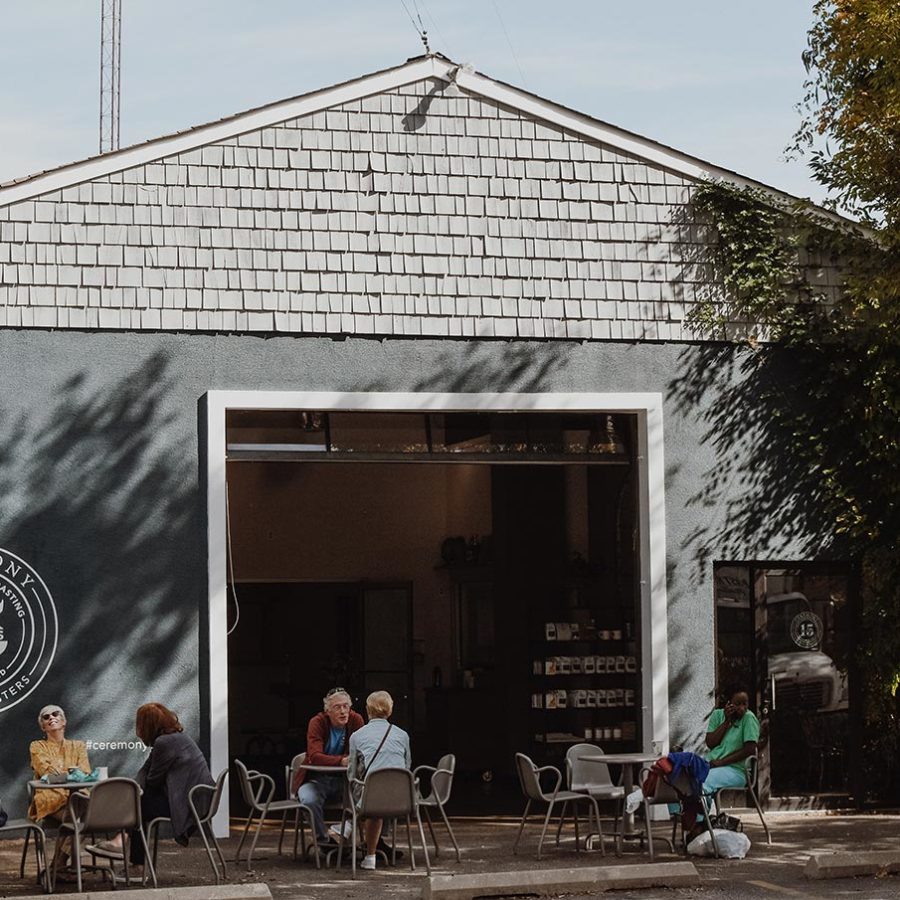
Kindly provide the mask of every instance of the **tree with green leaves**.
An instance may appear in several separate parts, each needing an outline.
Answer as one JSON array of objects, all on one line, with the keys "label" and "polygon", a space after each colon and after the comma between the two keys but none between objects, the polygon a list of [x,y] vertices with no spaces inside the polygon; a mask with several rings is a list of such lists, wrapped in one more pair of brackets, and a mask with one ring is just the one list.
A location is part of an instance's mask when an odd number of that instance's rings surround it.
[{"label": "tree with green leaves", "polygon": [[818,0],[813,7],[814,23],[809,32],[804,62],[809,75],[800,107],[804,119],[794,138],[793,150],[809,152],[813,176],[831,192],[839,205],[868,224],[882,228],[886,236],[895,237],[900,226],[900,2],[896,0]]},{"label": "tree with green leaves", "polygon": [[[865,687],[865,745],[873,772],[893,766],[893,800],[900,798],[900,313],[900,0],[817,0],[804,59],[808,75],[800,108],[802,120],[791,149],[808,157],[814,177],[830,191],[832,209],[849,213],[860,225],[804,203],[781,201],[773,193],[712,183],[701,186],[693,200],[696,212],[712,225],[716,238],[710,258],[725,292],[699,307],[693,325],[708,335],[721,335],[724,322],[747,319],[761,324],[766,341],[752,341],[735,351],[758,395],[752,399],[773,411],[764,424],[767,437],[791,456],[792,464],[808,473],[829,530],[861,568],[862,632],[856,659]],[[841,273],[836,283],[823,284],[814,277],[825,265]]]}]

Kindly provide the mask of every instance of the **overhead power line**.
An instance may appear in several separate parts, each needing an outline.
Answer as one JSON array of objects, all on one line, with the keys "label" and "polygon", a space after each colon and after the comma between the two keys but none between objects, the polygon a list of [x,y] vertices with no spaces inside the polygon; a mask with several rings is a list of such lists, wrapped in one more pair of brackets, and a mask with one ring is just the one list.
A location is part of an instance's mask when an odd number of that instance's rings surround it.
[{"label": "overhead power line", "polygon": [[413,26],[416,30],[425,48],[426,52],[430,54],[431,51],[427,35],[427,30],[425,29],[418,11],[418,7],[416,5],[416,17],[412,13],[404,0],[400,0],[401,4],[410,20]]},{"label": "overhead power line", "polygon": [[524,72],[515,51],[498,6],[496,0],[492,0],[492,4],[504,35],[506,41],[516,66],[519,72],[523,87],[527,86]]}]

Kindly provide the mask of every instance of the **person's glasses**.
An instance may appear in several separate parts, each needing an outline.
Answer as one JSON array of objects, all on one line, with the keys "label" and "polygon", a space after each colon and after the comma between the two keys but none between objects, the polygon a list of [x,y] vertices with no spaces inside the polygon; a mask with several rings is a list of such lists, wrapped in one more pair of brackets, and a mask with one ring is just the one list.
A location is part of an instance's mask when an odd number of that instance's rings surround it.
[{"label": "person's glasses", "polygon": [[41,714],[41,721],[48,721],[52,717],[61,718],[62,714],[61,710],[56,710]]}]

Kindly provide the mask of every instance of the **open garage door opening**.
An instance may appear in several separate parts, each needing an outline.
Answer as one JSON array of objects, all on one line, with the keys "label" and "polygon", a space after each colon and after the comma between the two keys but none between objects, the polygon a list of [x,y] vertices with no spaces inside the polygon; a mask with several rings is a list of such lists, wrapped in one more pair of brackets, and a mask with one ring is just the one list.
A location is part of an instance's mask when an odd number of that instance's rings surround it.
[{"label": "open garage door opening", "polygon": [[515,800],[513,757],[517,750],[559,766],[573,743],[587,741],[614,751],[641,748],[640,557],[635,416],[623,413],[391,413],[302,410],[229,410],[226,417],[227,471],[233,588],[228,645],[229,753],[283,782],[284,765],[305,748],[307,724],[331,686],[345,687],[362,713],[368,692],[386,688],[395,698],[394,721],[411,734],[415,764],[433,764],[443,752],[456,753],[459,776],[455,790],[457,811],[492,811]]}]

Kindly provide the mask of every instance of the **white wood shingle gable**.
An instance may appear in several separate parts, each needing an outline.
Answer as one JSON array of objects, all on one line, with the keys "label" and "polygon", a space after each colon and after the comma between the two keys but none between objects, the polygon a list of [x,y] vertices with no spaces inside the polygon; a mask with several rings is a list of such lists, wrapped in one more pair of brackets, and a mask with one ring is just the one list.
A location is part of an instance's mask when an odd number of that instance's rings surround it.
[{"label": "white wood shingle gable", "polygon": [[707,285],[696,260],[706,240],[689,207],[692,186],[707,176],[748,184],[738,176],[459,67],[442,57],[428,56],[390,70],[0,187],[0,325],[17,327],[239,332],[681,340],[689,337],[684,316]]}]

